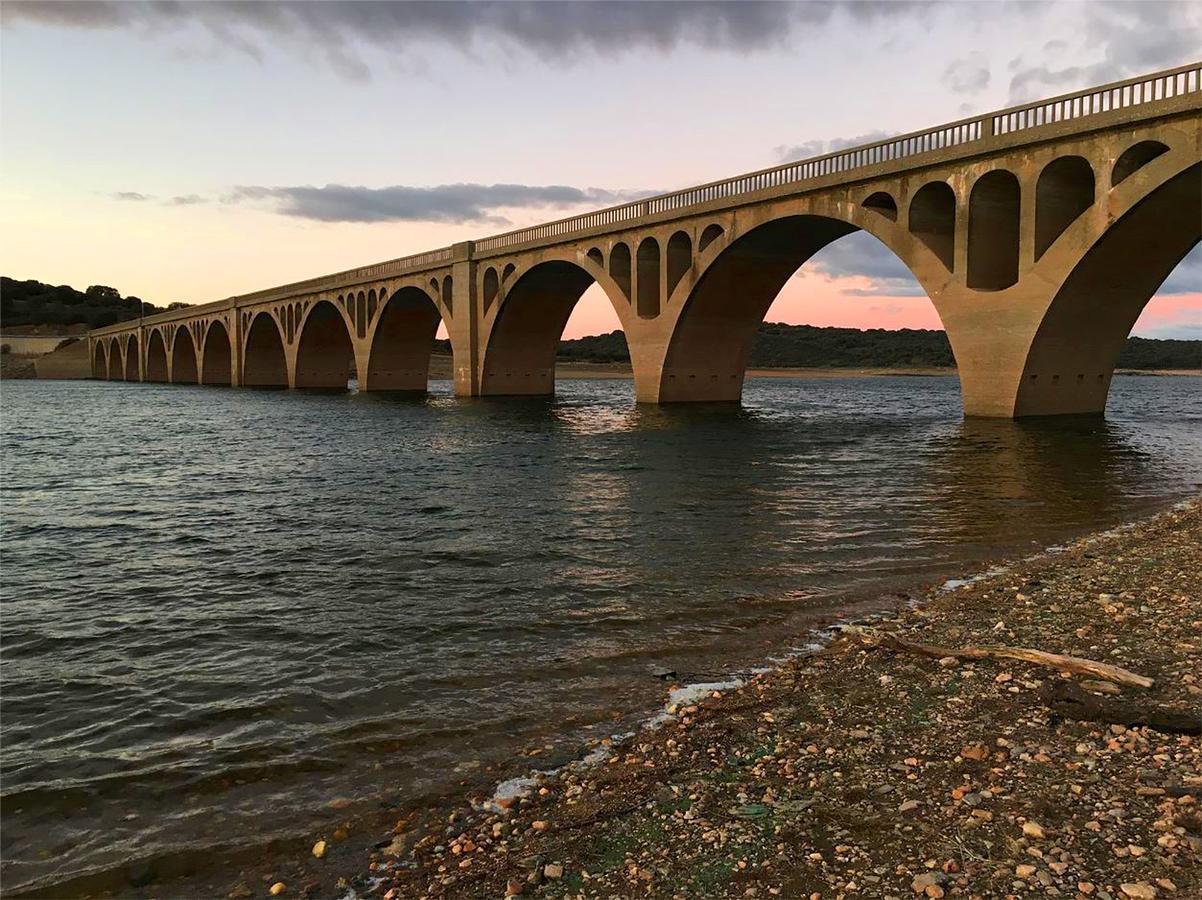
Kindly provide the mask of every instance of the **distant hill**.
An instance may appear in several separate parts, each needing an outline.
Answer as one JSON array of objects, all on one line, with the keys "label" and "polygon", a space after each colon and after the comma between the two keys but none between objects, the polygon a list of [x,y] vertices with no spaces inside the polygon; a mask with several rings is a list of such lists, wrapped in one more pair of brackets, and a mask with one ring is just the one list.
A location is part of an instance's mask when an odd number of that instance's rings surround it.
[{"label": "distant hill", "polygon": [[[9,329],[22,326],[66,326],[82,324],[90,328],[96,328],[139,317],[144,302],[135,296],[122,297],[116,289],[100,285],[89,286],[83,293],[68,286],[53,286],[33,280],[22,281],[0,276],[0,329]],[[146,315],[162,312],[163,308],[145,302],[144,309]]]},{"label": "distant hill", "polygon": [[[944,331],[904,329],[900,330],[833,328],[762,323],[750,355],[749,365],[754,368],[896,368],[947,367],[955,365],[950,346]],[[1119,367],[1134,369],[1202,369],[1202,340],[1159,340],[1131,337],[1118,360]],[[568,360],[602,362],[629,362],[629,355],[623,332],[615,331],[607,334],[560,342],[558,358]]]}]

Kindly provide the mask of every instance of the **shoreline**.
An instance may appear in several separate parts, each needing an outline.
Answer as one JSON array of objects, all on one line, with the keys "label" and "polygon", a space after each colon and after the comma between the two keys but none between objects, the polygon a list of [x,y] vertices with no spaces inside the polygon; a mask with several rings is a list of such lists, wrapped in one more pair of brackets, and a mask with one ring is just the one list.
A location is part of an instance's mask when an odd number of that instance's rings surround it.
[{"label": "shoreline", "polygon": [[[678,685],[658,723],[619,742],[600,741],[584,759],[528,783],[511,778],[495,797],[479,791],[446,806],[411,811],[384,835],[356,877],[339,879],[339,891],[359,897],[592,896],[879,896],[972,896],[976,891],[1058,889],[1062,896],[1165,896],[1202,888],[1202,877],[1190,871],[1202,858],[1196,797],[1202,790],[1202,739],[1137,728],[1063,720],[1040,705],[1039,696],[1065,681],[1055,671],[994,660],[960,664],[868,650],[847,634],[834,633],[828,645],[750,675],[744,684]],[[996,643],[1073,654],[1114,663],[1158,678],[1152,692],[1121,690],[1124,698],[1190,713],[1202,706],[1202,633],[1202,502],[1195,500],[1144,520],[1086,537],[925,593],[921,603],[870,618],[883,629],[947,645]],[[1099,794],[1123,795],[1144,770],[1162,773],[1141,786],[1128,803],[1141,807],[1137,835],[1125,817],[1084,819]],[[1164,624],[1137,633],[1152,604],[1134,602],[1164,593],[1155,612],[1172,609],[1181,640],[1158,660],[1154,647],[1166,639]],[[1007,791],[1013,781],[1060,781],[1081,770],[1090,774],[1054,806],[1034,791]],[[907,720],[887,702],[889,685],[905,683],[909,708],[922,707],[921,721],[907,722],[923,739],[901,739],[886,723]],[[964,852],[906,851],[898,847],[941,837],[951,827]],[[1142,565],[1130,578],[1106,560],[1135,553],[1159,554],[1160,566]],[[958,722],[953,734],[931,728],[940,699]],[[1036,743],[999,736],[999,722],[1034,730]],[[859,829],[836,812],[865,806]],[[1067,598],[1085,580],[1097,594]],[[799,693],[816,715],[796,715]],[[1005,854],[981,857],[985,845],[1006,847]],[[1086,643],[1101,639],[1115,645],[1107,652]],[[802,788],[782,800],[784,785]]]}]

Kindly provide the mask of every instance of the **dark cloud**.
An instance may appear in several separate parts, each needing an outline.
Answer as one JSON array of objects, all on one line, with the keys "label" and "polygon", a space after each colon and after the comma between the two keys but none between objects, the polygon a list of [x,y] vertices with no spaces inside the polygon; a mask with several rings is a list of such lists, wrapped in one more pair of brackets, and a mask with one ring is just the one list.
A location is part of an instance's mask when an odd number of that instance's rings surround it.
[{"label": "dark cloud", "polygon": [[154,200],[154,196],[137,192],[129,191],[114,192],[110,196],[114,199],[124,201],[142,202]]},{"label": "dark cloud", "polygon": [[849,148],[877,142],[892,136],[898,132],[876,130],[856,136],[845,138],[836,138],[829,140],[812,140],[794,145],[782,145],[774,148],[774,152],[781,163],[802,160]]},{"label": "dark cloud", "polygon": [[[1164,0],[1156,3],[1126,2],[1092,3],[1082,7],[1081,37],[1085,54],[1096,59],[1091,63],[1060,67],[1045,62],[1029,63],[1023,56],[1011,60],[1010,103],[1022,103],[1041,97],[1088,87],[1188,63],[1196,59],[1202,42],[1202,5],[1190,0]],[[1063,41],[1053,41],[1044,48],[1044,57],[1060,57],[1066,48]]]},{"label": "dark cloud", "polygon": [[1202,243],[1192,249],[1175,268],[1157,292],[1160,295],[1202,294]]},{"label": "dark cloud", "polygon": [[925,296],[925,292],[911,273],[892,251],[869,233],[856,232],[834,242],[812,257],[806,268],[831,278],[858,277],[870,279],[871,287],[846,289],[844,293],[853,296]]},{"label": "dark cloud", "polygon": [[396,186],[377,188],[347,185],[273,187],[257,186],[239,186],[223,199],[229,203],[266,202],[282,214],[324,222],[396,222],[401,221],[457,223],[476,222],[497,225],[509,224],[498,210],[522,208],[560,208],[584,205],[612,205],[651,195],[646,191],[615,191],[558,185],[536,186],[513,184],[487,185],[463,183],[428,187]]},{"label": "dark cloud", "polygon": [[983,53],[975,52],[967,56],[953,61],[944,71],[941,81],[956,93],[974,93],[985,89],[990,83],[991,73],[988,61]]},{"label": "dark cloud", "polygon": [[366,0],[314,0],[310,2],[140,2],[29,0],[9,0],[0,6],[0,19],[6,25],[26,21],[52,26],[96,29],[131,28],[153,35],[198,26],[219,44],[261,59],[263,48],[283,40],[305,43],[347,77],[367,78],[371,68],[361,54],[362,45],[374,45],[394,54],[408,50],[413,42],[437,42],[468,50],[480,45],[516,49],[566,62],[583,50],[607,56],[647,49],[662,52],[684,45],[748,52],[782,45],[792,34],[810,31],[840,15],[859,22],[924,15],[932,4],[907,0],[878,0],[874,2],[703,2],[658,0],[593,2],[419,2],[389,3]]}]

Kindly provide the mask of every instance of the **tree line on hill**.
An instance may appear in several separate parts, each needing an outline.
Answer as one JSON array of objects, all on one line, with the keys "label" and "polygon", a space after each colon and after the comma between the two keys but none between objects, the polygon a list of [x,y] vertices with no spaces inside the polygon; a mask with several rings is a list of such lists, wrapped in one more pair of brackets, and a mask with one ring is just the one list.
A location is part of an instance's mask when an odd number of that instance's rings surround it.
[{"label": "tree line on hill", "polygon": [[[0,328],[33,325],[66,326],[83,323],[90,328],[97,328],[164,311],[163,307],[142,300],[135,296],[122,297],[116,289],[102,285],[92,285],[82,292],[65,285],[53,286],[34,280],[17,280],[7,277],[0,277]],[[182,303],[171,303],[165,309],[174,309],[187,305]]]},{"label": "tree line on hill", "polygon": [[[897,330],[820,327],[762,322],[751,350],[749,365],[754,368],[917,368],[953,366],[954,362],[947,337],[944,331],[907,329]],[[93,329],[165,310],[134,296],[124,297],[114,288],[95,284],[82,293],[68,286],[50,286],[34,280],[21,281],[0,277],[0,328],[28,325],[69,325],[82,323]],[[1196,369],[1202,367],[1202,340],[1164,340],[1130,337],[1120,355],[1117,366],[1132,369]],[[559,342],[559,360],[605,363],[629,363],[629,353],[623,331]],[[435,350],[450,353],[449,341],[437,341]],[[182,303],[170,303],[166,310],[187,306]]]}]

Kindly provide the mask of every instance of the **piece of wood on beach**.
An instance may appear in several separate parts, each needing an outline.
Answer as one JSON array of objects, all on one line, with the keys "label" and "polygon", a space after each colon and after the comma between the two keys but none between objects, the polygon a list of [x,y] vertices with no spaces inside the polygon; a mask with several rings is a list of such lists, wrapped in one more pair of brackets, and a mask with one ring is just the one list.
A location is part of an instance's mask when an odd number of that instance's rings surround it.
[{"label": "piece of wood on beach", "polygon": [[1202,734],[1202,711],[1187,712],[1162,706],[1151,706],[1120,699],[1099,697],[1091,694],[1072,682],[1048,682],[1041,688],[1040,701],[1054,713],[1071,720],[1130,727],[1144,727],[1167,734],[1196,735]]},{"label": "piece of wood on beach", "polygon": [[882,648],[919,654],[939,659],[949,658],[970,659],[998,658],[1019,660],[1054,669],[1090,676],[1123,685],[1148,689],[1153,686],[1154,680],[1117,666],[1092,660],[1041,651],[1028,648],[992,646],[953,648],[911,641],[875,628],[860,626],[848,626],[843,632],[857,637],[864,643]]}]

